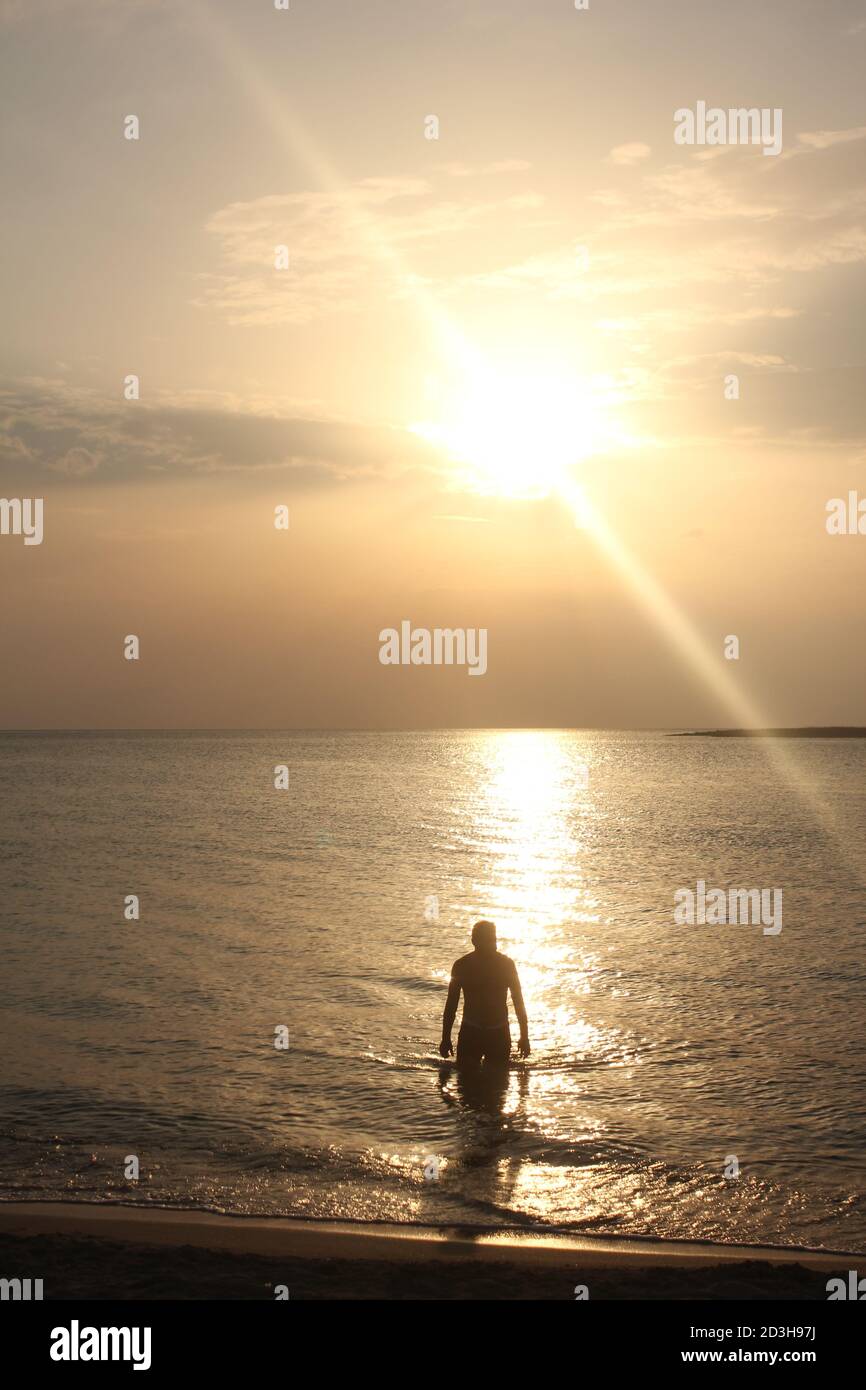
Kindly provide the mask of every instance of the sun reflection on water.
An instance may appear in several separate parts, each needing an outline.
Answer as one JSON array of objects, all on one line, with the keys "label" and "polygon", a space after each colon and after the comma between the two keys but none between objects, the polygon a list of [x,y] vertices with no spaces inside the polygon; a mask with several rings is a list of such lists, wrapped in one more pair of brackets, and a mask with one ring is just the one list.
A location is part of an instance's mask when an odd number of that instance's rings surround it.
[{"label": "sun reflection on water", "polygon": [[476,903],[498,924],[501,949],[517,959],[527,1006],[534,1015],[534,1036],[539,1046],[556,1040],[557,1050],[586,1046],[587,1037],[574,1003],[588,991],[598,953],[585,950],[575,939],[598,921],[598,906],[586,884],[581,865],[585,828],[592,811],[593,748],[590,737],[585,742],[558,731],[512,731],[478,734],[475,748],[479,789],[474,821],[483,874],[473,886]]},{"label": "sun reflection on water", "polygon": [[578,747],[567,735],[551,732],[513,732],[479,735],[477,755],[483,771],[475,827],[486,853],[490,878],[477,889],[492,894],[504,927],[519,922],[523,941],[542,935],[544,927],[578,917],[586,906],[580,871],[581,840],[577,830],[591,798],[589,748]]},{"label": "sun reflection on water", "polygon": [[474,734],[462,750],[467,764],[452,809],[452,842],[467,866],[453,905],[468,923],[484,916],[497,924],[499,948],[516,962],[527,1007],[532,1053],[505,1073],[471,1076],[446,1063],[437,1079],[441,1100],[454,1118],[453,1145],[446,1151],[469,1195],[476,1201],[552,1217],[563,1200],[558,1184],[571,1185],[571,1210],[581,1209],[583,1191],[590,1203],[599,1168],[609,1168],[607,1119],[598,1116],[599,1091],[609,1085],[610,1068],[629,1068],[639,1063],[635,1038],[603,1021],[614,977],[615,943],[590,867],[600,820],[606,819],[604,745],[597,735],[555,731],[493,731]]}]

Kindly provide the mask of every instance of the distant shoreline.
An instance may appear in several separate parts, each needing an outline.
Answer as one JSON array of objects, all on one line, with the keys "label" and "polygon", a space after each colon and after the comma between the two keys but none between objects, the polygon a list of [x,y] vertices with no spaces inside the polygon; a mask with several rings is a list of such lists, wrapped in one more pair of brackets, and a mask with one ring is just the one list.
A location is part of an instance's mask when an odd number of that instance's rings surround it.
[{"label": "distant shoreline", "polygon": [[828,726],[819,727],[760,729],[723,729],[680,731],[671,733],[670,737],[684,737],[785,738],[849,738],[853,739],[866,738],[866,726]]}]

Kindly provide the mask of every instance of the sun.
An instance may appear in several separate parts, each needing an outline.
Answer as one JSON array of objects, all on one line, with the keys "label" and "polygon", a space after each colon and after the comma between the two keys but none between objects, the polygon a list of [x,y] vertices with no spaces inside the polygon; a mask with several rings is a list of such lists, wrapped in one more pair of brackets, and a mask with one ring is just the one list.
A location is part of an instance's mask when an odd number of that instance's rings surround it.
[{"label": "sun", "polygon": [[411,425],[411,430],[441,449],[464,470],[460,480],[473,491],[507,497],[526,498],[549,496],[569,479],[574,464],[610,446],[616,433],[608,414],[603,389],[596,383],[535,365],[505,370],[485,369],[472,372],[442,403],[438,420]]}]

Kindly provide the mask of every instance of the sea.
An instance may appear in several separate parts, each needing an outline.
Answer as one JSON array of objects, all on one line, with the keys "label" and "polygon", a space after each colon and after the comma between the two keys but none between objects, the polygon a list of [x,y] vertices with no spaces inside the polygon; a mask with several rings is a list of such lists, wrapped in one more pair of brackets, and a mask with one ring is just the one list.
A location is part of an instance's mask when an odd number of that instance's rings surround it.
[{"label": "sea", "polygon": [[[718,738],[647,732],[543,730],[342,732],[246,731],[0,734],[0,1200],[59,1200],[479,1230],[596,1234],[866,1251],[866,895],[862,873],[866,817],[866,740]],[[481,917],[497,924],[500,949],[516,961],[529,1014],[531,1055],[504,1072],[462,1074],[438,1052],[449,970]],[[684,891],[779,890],[781,931],[754,920],[676,920]]]}]

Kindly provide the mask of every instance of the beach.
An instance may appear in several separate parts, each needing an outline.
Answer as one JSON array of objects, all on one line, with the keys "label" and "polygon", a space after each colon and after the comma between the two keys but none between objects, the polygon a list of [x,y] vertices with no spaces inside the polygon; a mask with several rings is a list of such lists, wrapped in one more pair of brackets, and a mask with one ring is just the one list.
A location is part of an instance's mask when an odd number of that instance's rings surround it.
[{"label": "beach", "polygon": [[827,1299],[826,1280],[845,1276],[855,1257],[842,1254],[691,1242],[476,1234],[423,1228],[224,1216],[208,1213],[33,1202],[0,1206],[0,1267],[5,1278],[42,1279],[44,1299],[181,1300],[273,1300],[279,1296],[305,1300],[380,1299],[571,1300],[575,1298],[645,1300]]}]

